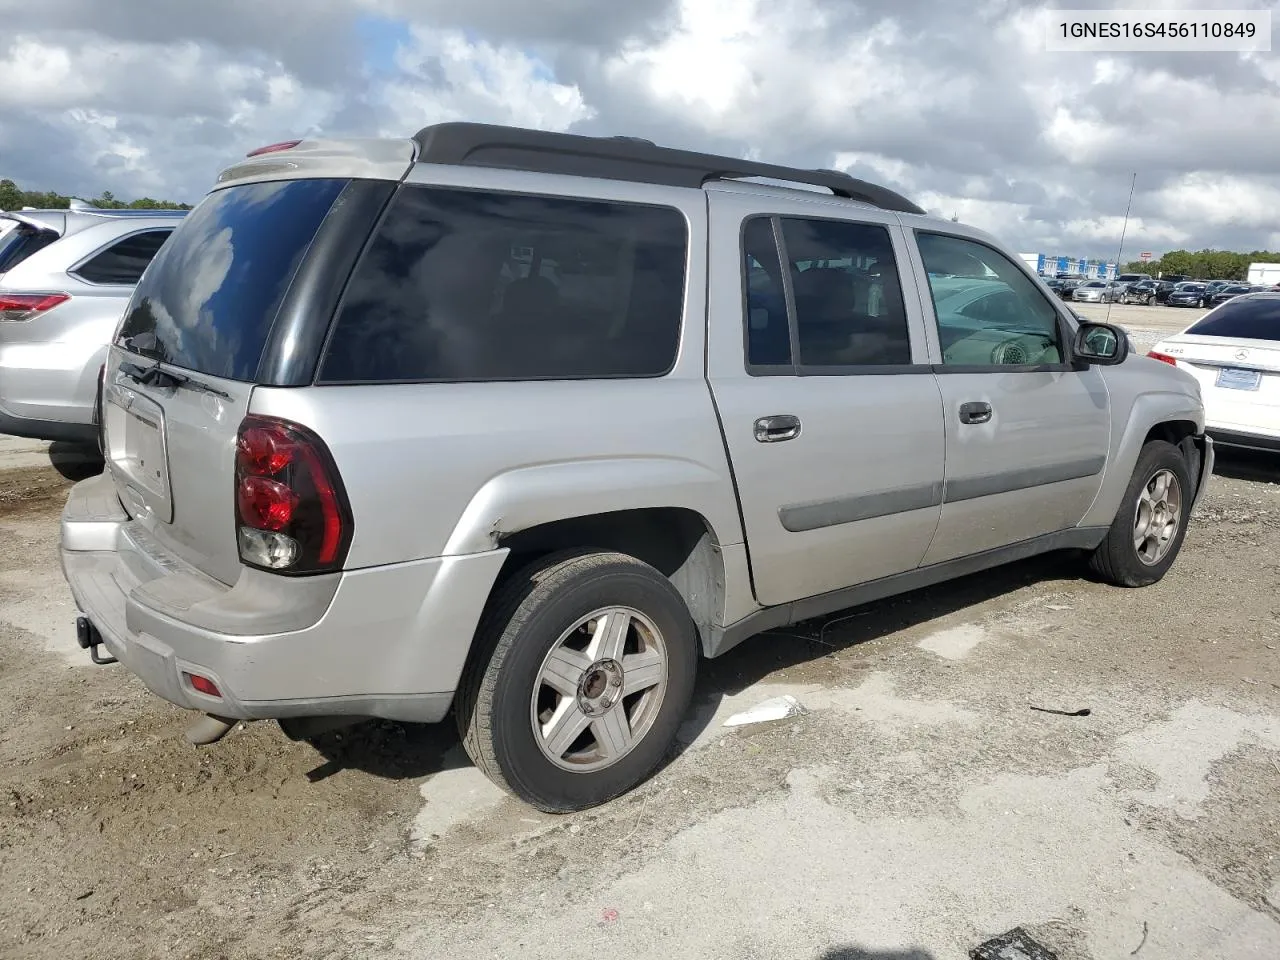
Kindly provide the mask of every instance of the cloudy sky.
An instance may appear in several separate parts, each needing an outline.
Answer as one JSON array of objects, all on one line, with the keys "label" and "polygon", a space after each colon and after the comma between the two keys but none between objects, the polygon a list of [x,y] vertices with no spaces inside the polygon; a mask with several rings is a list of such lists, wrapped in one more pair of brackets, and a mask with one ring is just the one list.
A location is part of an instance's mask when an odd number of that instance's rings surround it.
[{"label": "cloudy sky", "polygon": [[[29,189],[196,201],[221,167],[259,144],[316,134],[406,136],[434,121],[468,119],[587,133],[639,135],[668,144],[814,167],[836,167],[899,189],[932,211],[989,229],[1023,251],[1115,257],[1132,172],[1139,173],[1124,258],[1175,247],[1280,248],[1280,53],[1093,54],[1045,52],[1046,4],[1013,0],[101,0],[0,0],[0,174]],[[1259,0],[1130,2],[1109,7],[1275,8]],[[1102,7],[1093,0],[1061,0],[1054,7]]]}]

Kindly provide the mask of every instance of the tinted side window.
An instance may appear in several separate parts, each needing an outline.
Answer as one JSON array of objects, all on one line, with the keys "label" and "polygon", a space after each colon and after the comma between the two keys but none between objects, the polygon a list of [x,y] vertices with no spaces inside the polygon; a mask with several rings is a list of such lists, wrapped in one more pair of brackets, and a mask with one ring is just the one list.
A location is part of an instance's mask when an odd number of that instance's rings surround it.
[{"label": "tinted side window", "polygon": [[127,237],[100,253],[73,273],[88,282],[98,284],[133,285],[141,279],[143,273],[172,231],[167,229],[144,232]]},{"label": "tinted side window", "polygon": [[801,365],[812,367],[875,365],[905,365],[911,363],[910,340],[903,298],[889,233],[883,226],[831,220],[782,218],[784,244],[793,287]]},{"label": "tinted side window", "polygon": [[938,326],[944,364],[980,366],[1060,364],[1063,358],[1056,310],[1034,281],[1002,254],[985,245],[964,238],[934,234],[918,234],[918,244],[928,275]]},{"label": "tinted side window", "polygon": [[1261,340],[1280,341],[1280,298],[1267,298],[1229,301],[1186,330],[1186,334]]},{"label": "tinted side window", "polygon": [[743,264],[746,306],[748,364],[755,366],[790,366],[792,362],[789,326],[780,257],[777,249],[771,218],[757,217],[747,221],[743,229]]},{"label": "tinted side window", "polygon": [[678,349],[684,296],[687,232],[683,216],[675,209],[624,203],[408,186],[399,191],[353,275],[341,305],[319,377],[328,382],[514,380],[661,376],[671,369]]}]

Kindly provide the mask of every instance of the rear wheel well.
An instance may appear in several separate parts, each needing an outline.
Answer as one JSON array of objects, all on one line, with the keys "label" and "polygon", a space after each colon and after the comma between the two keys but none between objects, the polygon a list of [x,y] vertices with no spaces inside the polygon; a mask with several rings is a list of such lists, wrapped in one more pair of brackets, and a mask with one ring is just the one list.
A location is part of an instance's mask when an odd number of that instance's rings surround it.
[{"label": "rear wheel well", "polygon": [[588,548],[624,553],[651,565],[670,580],[685,601],[697,628],[704,654],[709,648],[713,628],[721,624],[724,594],[724,561],[712,528],[697,511],[672,507],[626,510],[552,521],[502,536],[497,545],[511,550],[499,576],[499,583],[538,557],[565,549]]}]

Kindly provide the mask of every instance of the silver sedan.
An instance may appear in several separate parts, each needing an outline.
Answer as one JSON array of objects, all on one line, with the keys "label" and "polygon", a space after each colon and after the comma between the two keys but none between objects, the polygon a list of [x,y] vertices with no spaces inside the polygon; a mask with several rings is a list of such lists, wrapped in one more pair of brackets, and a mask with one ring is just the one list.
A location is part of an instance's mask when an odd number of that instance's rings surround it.
[{"label": "silver sedan", "polygon": [[1095,302],[1099,303],[1112,302],[1118,299],[1122,289],[1122,285],[1099,280],[1084,282],[1072,291],[1072,299],[1081,302]]}]

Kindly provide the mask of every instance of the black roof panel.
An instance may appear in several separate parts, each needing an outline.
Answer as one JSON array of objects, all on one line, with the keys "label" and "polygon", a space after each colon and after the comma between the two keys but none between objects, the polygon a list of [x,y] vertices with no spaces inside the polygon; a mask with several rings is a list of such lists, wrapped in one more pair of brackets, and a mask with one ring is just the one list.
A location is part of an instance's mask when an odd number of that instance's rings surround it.
[{"label": "black roof panel", "polygon": [[896,192],[836,171],[802,169],[662,147],[649,141],[630,137],[593,137],[477,123],[449,122],[426,127],[413,136],[420,149],[418,162],[503,168],[542,173],[561,174],[694,188],[716,179],[761,178],[825,187],[836,195],[897,212],[924,214],[924,210]]}]

